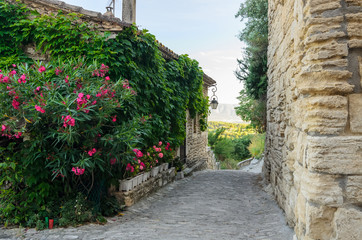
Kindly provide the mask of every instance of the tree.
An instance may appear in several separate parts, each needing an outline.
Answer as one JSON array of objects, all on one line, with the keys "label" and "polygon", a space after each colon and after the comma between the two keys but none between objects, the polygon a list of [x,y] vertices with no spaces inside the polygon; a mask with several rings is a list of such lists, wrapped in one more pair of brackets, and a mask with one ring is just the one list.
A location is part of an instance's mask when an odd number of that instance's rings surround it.
[{"label": "tree", "polygon": [[240,17],[242,21],[246,20],[245,27],[239,34],[239,39],[246,44],[243,57],[237,60],[238,62],[238,68],[235,73],[237,78],[244,84],[245,90],[240,91],[240,97],[238,98],[240,102],[239,107],[236,107],[237,114],[240,115],[243,120],[249,121],[261,131],[265,131],[265,107],[267,87],[267,58],[268,36],[268,5],[267,0],[246,0],[246,2],[241,4],[239,11],[235,16],[236,18]]}]

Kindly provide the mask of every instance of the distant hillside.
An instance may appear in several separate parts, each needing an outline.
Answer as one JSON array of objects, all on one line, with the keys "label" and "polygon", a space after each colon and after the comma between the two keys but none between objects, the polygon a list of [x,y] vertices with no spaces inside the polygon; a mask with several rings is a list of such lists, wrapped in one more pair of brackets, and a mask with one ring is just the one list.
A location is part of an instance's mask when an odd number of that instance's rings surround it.
[{"label": "distant hillside", "polygon": [[246,123],[238,116],[237,116],[234,108],[239,105],[235,104],[219,104],[217,109],[213,110],[212,108],[211,113],[211,114],[208,119],[210,121],[224,122],[237,123]]}]

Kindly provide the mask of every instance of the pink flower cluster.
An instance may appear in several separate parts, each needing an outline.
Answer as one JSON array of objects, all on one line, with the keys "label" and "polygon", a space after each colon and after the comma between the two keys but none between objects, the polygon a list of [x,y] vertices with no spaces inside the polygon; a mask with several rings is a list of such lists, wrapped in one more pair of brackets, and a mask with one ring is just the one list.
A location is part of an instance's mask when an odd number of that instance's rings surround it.
[{"label": "pink flower cluster", "polygon": [[94,148],[90,150],[89,149],[88,154],[90,156],[92,156],[98,151]]},{"label": "pink flower cluster", "polygon": [[[76,99],[77,105],[77,110],[79,110],[88,106],[87,104],[89,99],[92,97],[89,95],[84,96],[84,94],[83,93],[79,93],[78,96],[77,101]],[[89,110],[85,109],[84,110],[84,112],[89,113]]]},{"label": "pink flower cluster", "polygon": [[129,162],[126,167],[126,171],[130,171],[132,173],[136,170],[134,168]]},{"label": "pink flower cluster", "polygon": [[22,83],[26,83],[27,81],[26,82],[26,77],[24,74],[18,79],[18,83],[21,84]]},{"label": "pink flower cluster", "polygon": [[16,100],[20,97],[19,96],[15,96],[12,102],[12,107],[13,105],[14,109],[18,110],[20,105],[20,103]]},{"label": "pink flower cluster", "polygon": [[46,69],[44,66],[40,66],[38,70],[40,74],[41,73],[46,71]]},{"label": "pink flower cluster", "polygon": [[110,159],[110,164],[113,165],[115,164],[117,160],[115,159],[117,158],[114,158]]},{"label": "pink flower cluster", "polygon": [[35,105],[35,109],[40,112],[43,113],[45,113],[45,110],[40,107],[41,106]]},{"label": "pink flower cluster", "polygon": [[100,92],[96,94],[96,98],[97,97],[101,98],[100,97],[104,98],[106,97],[113,98],[115,95],[115,91],[113,91],[115,90],[111,91],[107,89],[104,89],[104,87],[100,87]]},{"label": "pink flower cluster", "polygon": [[75,126],[75,119],[73,118],[69,115],[65,116],[67,117],[62,116],[62,119],[64,119],[63,126],[64,127],[66,128],[68,125],[71,126]]},{"label": "pink flower cluster", "polygon": [[55,70],[55,74],[58,76],[62,71],[60,68],[56,68]]},{"label": "pink flower cluster", "polygon": [[137,149],[133,149],[133,152],[135,152],[137,158],[139,158],[143,157],[143,153],[139,150]]},{"label": "pink flower cluster", "polygon": [[10,130],[8,126],[7,128],[7,126],[3,124],[1,127],[1,132],[2,132],[1,136],[4,136],[9,138],[10,139],[16,138],[18,139],[22,136],[22,132],[18,132],[13,135],[10,134]]},{"label": "pink flower cluster", "polygon": [[9,83],[10,78],[7,76],[2,75],[4,74],[0,74],[0,83]]},{"label": "pink flower cluster", "polygon": [[104,77],[109,71],[109,67],[103,64],[101,64],[101,68],[97,70],[94,71],[92,75],[93,76]]},{"label": "pink flower cluster", "polygon": [[84,174],[85,169],[84,168],[80,168],[76,167],[75,169],[73,166],[72,171],[73,171],[75,175],[80,175]]},{"label": "pink flower cluster", "polygon": [[170,143],[167,143],[165,149],[166,150],[173,150],[171,149],[170,148]]},{"label": "pink flower cluster", "polygon": [[156,152],[161,152],[163,150],[160,148],[158,148],[154,145],[153,147]]}]

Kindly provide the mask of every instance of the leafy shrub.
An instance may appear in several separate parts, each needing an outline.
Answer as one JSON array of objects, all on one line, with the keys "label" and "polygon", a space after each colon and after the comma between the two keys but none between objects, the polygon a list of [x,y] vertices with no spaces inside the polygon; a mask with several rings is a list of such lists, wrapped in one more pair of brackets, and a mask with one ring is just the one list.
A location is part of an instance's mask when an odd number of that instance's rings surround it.
[{"label": "leafy shrub", "polygon": [[2,180],[0,184],[1,190],[0,195],[1,203],[0,215],[3,221],[15,224],[27,222],[29,216],[46,207],[46,203],[55,198],[68,195],[75,190],[89,194],[92,189],[95,179],[104,179],[119,178],[128,161],[132,161],[132,146],[138,142],[137,135],[141,128],[139,120],[131,121],[120,121],[119,115],[125,102],[133,99],[133,90],[129,86],[127,81],[119,80],[111,81],[107,75],[108,70],[107,66],[95,63],[88,66],[81,60],[67,63],[57,62],[51,62],[47,64],[38,63],[32,66],[24,65],[14,66],[10,69],[2,71],[0,75],[0,110],[1,136],[13,142],[3,149],[1,156],[0,174]]},{"label": "leafy shrub", "polygon": [[241,160],[247,159],[247,158],[251,157],[251,155],[248,149],[248,147],[250,144],[252,135],[246,135],[239,138],[237,138],[233,139],[234,148],[233,155],[234,159]]},{"label": "leafy shrub", "polygon": [[59,220],[59,225],[62,226],[68,226],[70,225],[75,226],[81,223],[88,222],[94,220],[94,216],[92,213],[92,207],[90,203],[83,194],[79,193],[78,193],[75,199],[71,199],[64,203],[61,210],[61,217]]},{"label": "leafy shrub", "polygon": [[258,134],[254,136],[251,140],[251,144],[249,145],[248,149],[253,157],[258,158],[260,158],[264,152],[265,140],[265,133],[263,134]]},{"label": "leafy shrub", "polygon": [[223,138],[215,144],[214,151],[214,152],[220,161],[222,161],[229,158],[232,158],[232,154],[234,151],[234,145],[232,139],[224,138]]}]

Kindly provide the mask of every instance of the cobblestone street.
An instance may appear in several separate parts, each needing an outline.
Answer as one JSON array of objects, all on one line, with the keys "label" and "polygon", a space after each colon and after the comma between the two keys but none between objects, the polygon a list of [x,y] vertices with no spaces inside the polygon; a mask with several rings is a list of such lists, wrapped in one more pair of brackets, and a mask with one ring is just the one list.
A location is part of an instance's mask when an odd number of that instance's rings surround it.
[{"label": "cobblestone street", "polygon": [[170,184],[152,196],[145,199],[128,209],[122,217],[108,218],[108,225],[98,225],[92,224],[76,228],[56,229],[36,232],[33,228],[25,232],[18,229],[5,230],[0,228],[0,239],[82,239],[86,240],[99,239],[168,239],[172,240],[183,239],[213,239],[217,240],[224,239],[238,239],[289,240],[293,239],[293,230],[286,225],[283,214],[271,196],[262,189],[260,174],[237,171],[204,171],[195,173],[190,177]]}]

